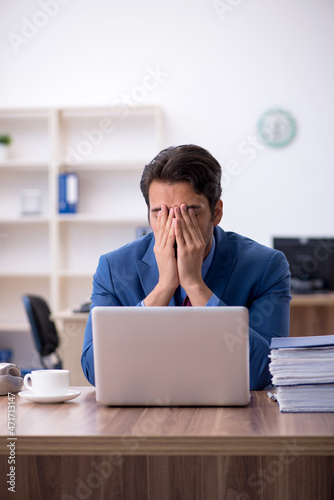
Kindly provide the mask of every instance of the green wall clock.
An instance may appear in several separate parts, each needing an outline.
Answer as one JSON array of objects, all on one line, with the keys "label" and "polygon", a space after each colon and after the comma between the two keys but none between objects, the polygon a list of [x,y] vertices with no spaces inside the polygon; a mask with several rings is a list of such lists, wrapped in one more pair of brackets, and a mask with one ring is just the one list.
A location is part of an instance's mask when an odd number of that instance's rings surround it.
[{"label": "green wall clock", "polygon": [[261,116],[257,125],[257,129],[259,138],[265,145],[273,147],[282,147],[288,145],[294,138],[296,134],[296,121],[290,112],[277,108],[268,111]]}]

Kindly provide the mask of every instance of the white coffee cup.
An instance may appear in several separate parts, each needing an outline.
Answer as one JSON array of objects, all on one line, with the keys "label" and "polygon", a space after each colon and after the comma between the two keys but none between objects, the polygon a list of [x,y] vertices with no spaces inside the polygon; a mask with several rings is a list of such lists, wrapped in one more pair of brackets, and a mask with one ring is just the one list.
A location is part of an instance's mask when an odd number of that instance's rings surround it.
[{"label": "white coffee cup", "polygon": [[34,392],[38,396],[61,396],[68,393],[70,380],[69,374],[69,370],[55,369],[43,369],[41,370],[35,370],[30,373],[25,375],[24,380],[24,384],[27,389]]}]

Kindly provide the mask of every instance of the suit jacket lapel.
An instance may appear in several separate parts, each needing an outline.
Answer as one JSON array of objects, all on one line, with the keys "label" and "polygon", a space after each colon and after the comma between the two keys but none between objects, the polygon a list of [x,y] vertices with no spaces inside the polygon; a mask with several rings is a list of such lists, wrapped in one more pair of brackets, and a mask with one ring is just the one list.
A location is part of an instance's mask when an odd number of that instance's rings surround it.
[{"label": "suit jacket lapel", "polygon": [[140,281],[146,296],[152,291],[158,282],[159,277],[159,273],[156,261],[153,250],[155,242],[154,237],[151,240],[146,252],[141,260],[135,258],[135,264],[137,269],[138,275]]},{"label": "suit jacket lapel", "polygon": [[220,227],[215,227],[214,231],[216,246],[212,262],[205,279],[206,284],[219,299],[222,299],[229,279],[237,260],[237,259],[231,252],[231,251],[227,235]]}]

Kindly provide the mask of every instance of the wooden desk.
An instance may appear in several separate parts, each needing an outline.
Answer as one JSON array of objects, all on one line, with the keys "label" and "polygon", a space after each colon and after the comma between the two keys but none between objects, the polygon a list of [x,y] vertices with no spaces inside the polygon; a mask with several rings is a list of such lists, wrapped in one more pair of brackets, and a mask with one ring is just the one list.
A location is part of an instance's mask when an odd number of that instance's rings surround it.
[{"label": "wooden desk", "polygon": [[104,407],[96,403],[94,389],[83,386],[81,396],[65,404],[45,405],[30,403],[15,395],[16,436],[10,437],[7,425],[8,396],[0,397],[0,426],[1,444],[0,467],[1,479],[0,498],[9,498],[5,478],[9,471],[8,459],[10,450],[7,446],[15,437],[16,499],[119,499],[186,500],[191,499],[216,500],[332,500],[334,496],[334,414],[280,414],[277,404],[268,399],[265,392],[252,392],[251,404],[244,408],[139,408],[135,407],[119,408]]},{"label": "wooden desk", "polygon": [[290,307],[290,336],[332,335],[334,334],[334,293],[304,295],[293,295]]}]

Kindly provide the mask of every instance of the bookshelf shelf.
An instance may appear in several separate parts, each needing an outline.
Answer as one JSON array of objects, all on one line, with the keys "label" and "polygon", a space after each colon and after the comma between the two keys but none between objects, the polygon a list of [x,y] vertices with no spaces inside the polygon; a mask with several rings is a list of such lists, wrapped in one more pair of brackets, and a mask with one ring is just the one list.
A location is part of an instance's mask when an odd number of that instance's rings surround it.
[{"label": "bookshelf shelf", "polygon": [[49,278],[50,274],[50,271],[46,270],[46,271],[33,270],[29,272],[30,271],[11,269],[13,270],[9,269],[4,271],[0,270],[0,277],[3,278]]},{"label": "bookshelf shelf", "polygon": [[58,216],[57,219],[60,223],[93,223],[104,224],[121,225],[125,224],[132,225],[136,225],[147,224],[147,220],[144,216],[142,217],[132,217],[134,218],[127,217],[123,217],[120,215],[110,216],[106,215],[92,214],[86,213],[84,214],[63,214]]},{"label": "bookshelf shelf", "polygon": [[130,116],[139,116],[140,118],[146,116],[161,116],[161,107],[149,105],[147,106],[131,106],[124,104],[117,106],[86,107],[76,108],[63,108],[59,110],[64,118],[76,118],[103,117],[110,117],[110,119],[117,119],[126,120]]},{"label": "bookshelf shelf", "polygon": [[82,278],[92,278],[93,275],[95,271],[94,267],[90,269],[73,270],[61,269],[58,271],[59,277],[64,278],[69,278],[73,277]]},{"label": "bookshelf shelf", "polygon": [[[45,109],[0,109],[0,133],[7,133],[13,138],[8,150],[8,158],[0,161],[0,277],[1,281],[0,300],[3,306],[0,312],[0,331],[28,330],[21,299],[23,294],[28,293],[41,295],[47,299],[53,311],[70,308],[90,298],[92,279],[100,255],[127,243],[136,237],[136,227],[148,225],[146,207],[139,188],[140,177],[145,164],[153,158],[162,147],[162,110],[156,106],[115,106]],[[58,175],[64,172],[76,172],[79,180],[79,200],[77,214],[58,214]],[[22,215],[22,192],[31,189],[39,190],[42,195],[40,215]]]},{"label": "bookshelf shelf", "polygon": [[114,172],[133,171],[137,173],[141,173],[145,165],[150,159],[144,159],[136,161],[118,161],[114,160],[110,161],[106,160],[99,160],[88,162],[83,160],[79,165],[67,164],[64,158],[60,163],[60,169],[66,171],[73,171],[78,173],[83,172],[103,172],[110,171]]},{"label": "bookshelf shelf", "polygon": [[26,160],[22,159],[14,160],[16,159],[9,159],[5,161],[0,161],[0,170],[17,171],[43,171],[47,172],[49,168],[49,164],[43,160],[33,161]]},{"label": "bookshelf shelf", "polygon": [[35,216],[29,215],[25,216],[21,215],[23,216],[10,217],[6,217],[0,218],[0,225],[3,224],[9,224],[7,225],[16,224],[48,224],[50,221],[50,217],[37,215]]}]

